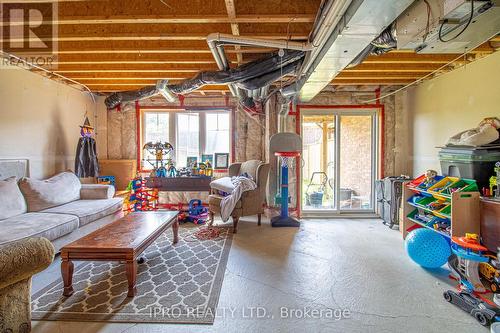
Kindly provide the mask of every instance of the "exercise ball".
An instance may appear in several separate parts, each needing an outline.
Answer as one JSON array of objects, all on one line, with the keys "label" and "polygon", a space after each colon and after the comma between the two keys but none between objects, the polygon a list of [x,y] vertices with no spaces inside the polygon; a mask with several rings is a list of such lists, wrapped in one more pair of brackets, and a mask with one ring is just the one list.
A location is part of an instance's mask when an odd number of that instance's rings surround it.
[{"label": "exercise ball", "polygon": [[436,268],[440,267],[447,262],[448,257],[451,255],[451,251],[449,243],[443,236],[432,230],[424,228],[420,228],[410,232],[407,236],[405,242],[405,246],[408,256],[415,262],[425,268]]}]

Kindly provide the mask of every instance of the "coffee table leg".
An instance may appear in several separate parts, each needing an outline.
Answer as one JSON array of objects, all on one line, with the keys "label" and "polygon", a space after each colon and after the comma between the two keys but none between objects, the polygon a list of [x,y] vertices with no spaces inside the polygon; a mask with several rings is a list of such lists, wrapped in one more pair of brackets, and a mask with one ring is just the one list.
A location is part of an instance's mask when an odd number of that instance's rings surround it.
[{"label": "coffee table leg", "polygon": [[72,282],[74,267],[73,263],[68,259],[67,258],[63,258],[61,264],[61,270],[64,286],[64,288],[63,295],[68,297],[72,295],[74,291],[73,289]]},{"label": "coffee table leg", "polygon": [[174,244],[178,242],[178,237],[179,223],[178,218],[176,218],[172,226],[173,234],[174,237],[173,242]]},{"label": "coffee table leg", "polygon": [[131,260],[127,260],[126,263],[126,272],[128,283],[128,292],[127,296],[129,297],[133,297],[135,296],[137,292],[136,287],[137,267],[137,263],[135,259]]}]

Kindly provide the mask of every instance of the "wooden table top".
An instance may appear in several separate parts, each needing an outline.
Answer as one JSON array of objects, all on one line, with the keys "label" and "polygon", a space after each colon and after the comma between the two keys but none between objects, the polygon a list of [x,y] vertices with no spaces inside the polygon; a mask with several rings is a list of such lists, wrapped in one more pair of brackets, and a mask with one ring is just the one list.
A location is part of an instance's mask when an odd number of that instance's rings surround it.
[{"label": "wooden table top", "polygon": [[173,224],[177,217],[178,212],[174,211],[160,212],[134,212],[95,231],[65,246],[61,250],[62,253],[95,252],[130,252],[139,253],[169,227]]},{"label": "wooden table top", "polygon": [[211,177],[197,176],[191,177],[146,177],[146,186],[150,188],[156,188],[161,191],[167,191],[190,192],[210,192],[210,184],[213,179]]}]

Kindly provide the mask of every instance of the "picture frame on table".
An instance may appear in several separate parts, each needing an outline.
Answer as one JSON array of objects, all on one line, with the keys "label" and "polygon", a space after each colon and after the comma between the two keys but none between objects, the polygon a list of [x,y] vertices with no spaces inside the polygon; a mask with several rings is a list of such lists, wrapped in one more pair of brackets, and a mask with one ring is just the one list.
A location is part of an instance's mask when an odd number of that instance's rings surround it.
[{"label": "picture frame on table", "polygon": [[188,156],[186,162],[186,166],[189,168],[191,168],[195,165],[193,164],[197,164],[198,160],[198,157],[194,156]]},{"label": "picture frame on table", "polygon": [[215,153],[214,164],[214,169],[228,169],[229,165],[229,153]]}]

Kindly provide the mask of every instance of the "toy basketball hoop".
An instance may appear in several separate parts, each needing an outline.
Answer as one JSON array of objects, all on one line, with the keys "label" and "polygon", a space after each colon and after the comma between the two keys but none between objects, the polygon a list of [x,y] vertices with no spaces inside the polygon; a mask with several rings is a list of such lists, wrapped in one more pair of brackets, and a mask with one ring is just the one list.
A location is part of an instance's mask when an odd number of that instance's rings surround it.
[{"label": "toy basketball hoop", "polygon": [[276,156],[280,159],[281,169],[281,214],[271,219],[271,225],[274,227],[299,227],[300,223],[296,220],[288,215],[288,173],[289,169],[293,169],[295,166],[295,159],[300,156],[300,151],[281,151],[279,152],[275,152],[275,156]]}]

